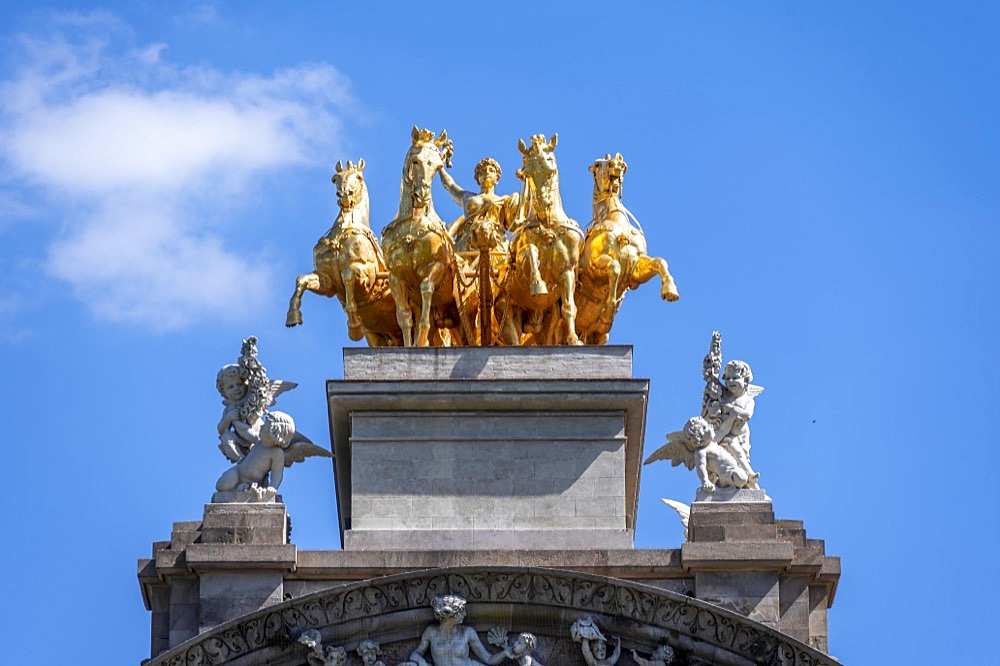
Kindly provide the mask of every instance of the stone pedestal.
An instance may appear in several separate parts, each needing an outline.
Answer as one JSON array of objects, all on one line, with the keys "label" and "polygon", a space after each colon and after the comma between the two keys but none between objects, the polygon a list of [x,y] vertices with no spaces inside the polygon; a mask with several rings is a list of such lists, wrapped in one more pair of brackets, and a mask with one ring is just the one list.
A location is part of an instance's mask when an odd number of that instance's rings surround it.
[{"label": "stone pedestal", "polygon": [[287,543],[287,516],[284,504],[278,503],[205,504],[204,521],[175,523],[170,542],[154,543],[154,559],[140,561],[140,578],[149,581],[142,586],[145,600],[152,613],[151,654],[157,654],[222,623],[280,602],[284,599],[284,577],[296,568],[296,547]]},{"label": "stone pedestal", "polygon": [[631,548],[634,535],[648,380],[631,378],[631,349],[626,347],[542,348],[498,348],[345,349],[345,380],[328,382],[338,507],[345,550],[467,550]]},{"label": "stone pedestal", "polygon": [[771,501],[762,490],[744,490],[707,493],[699,490],[690,512],[687,542],[681,548],[682,566],[694,575],[696,597],[761,622],[823,651],[827,650],[828,636],[826,613],[832,601],[840,571],[839,558],[825,557],[823,540],[807,539],[801,521],[775,520]]}]

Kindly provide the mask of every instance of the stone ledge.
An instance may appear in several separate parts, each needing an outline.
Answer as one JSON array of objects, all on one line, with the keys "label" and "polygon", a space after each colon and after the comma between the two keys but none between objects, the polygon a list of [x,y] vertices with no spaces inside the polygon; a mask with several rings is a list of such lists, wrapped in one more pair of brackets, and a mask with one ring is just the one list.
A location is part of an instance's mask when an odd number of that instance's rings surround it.
[{"label": "stone ledge", "polygon": [[435,551],[444,550],[492,551],[497,550],[581,550],[598,543],[606,549],[627,549],[633,546],[634,530],[600,529],[525,529],[495,530],[481,529],[401,530],[352,530],[344,532],[344,549],[363,552],[400,550],[407,551],[423,549]]},{"label": "stone ledge", "polygon": [[343,348],[344,379],[420,380],[549,379],[559,378],[584,379],[632,378],[632,346],[607,346],[557,347],[462,347],[440,348]]},{"label": "stone ledge", "polygon": [[793,544],[785,542],[759,543],[730,543],[718,542],[696,543],[689,542],[682,545],[681,551],[683,568],[690,570],[780,570],[788,568],[792,563],[794,551]]},{"label": "stone ledge", "polygon": [[687,580],[691,575],[681,567],[681,549],[612,549],[566,550],[480,551],[448,550],[426,551],[299,551],[297,567],[293,579],[298,580],[323,580],[356,581],[425,569],[474,566],[487,567],[508,567],[555,568],[638,581],[644,581]]},{"label": "stone ledge", "polygon": [[186,560],[187,568],[194,572],[218,570],[249,569],[295,571],[297,546],[288,544],[284,545],[213,544],[193,544],[186,549]]}]

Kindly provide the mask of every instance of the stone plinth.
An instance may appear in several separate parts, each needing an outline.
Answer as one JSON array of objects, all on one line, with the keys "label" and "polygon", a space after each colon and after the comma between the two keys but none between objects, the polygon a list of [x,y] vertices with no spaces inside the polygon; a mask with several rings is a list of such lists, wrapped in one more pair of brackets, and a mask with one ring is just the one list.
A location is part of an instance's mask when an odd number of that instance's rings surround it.
[{"label": "stone plinth", "polygon": [[695,597],[734,611],[767,625],[823,651],[827,651],[828,637],[826,613],[832,603],[840,571],[839,558],[825,556],[823,540],[807,539],[801,521],[775,520],[771,500],[760,490],[728,490],[709,494],[699,490],[690,512],[688,527],[689,539],[681,548],[681,566],[694,577]]},{"label": "stone plinth", "polygon": [[328,382],[328,390],[341,535],[346,550],[535,549],[631,548],[634,535],[648,380],[631,378],[631,348],[615,347],[360,349],[345,350],[345,380]]},{"label": "stone plinth", "polygon": [[206,504],[202,522],[175,522],[170,542],[154,543],[153,559],[140,561],[140,580],[145,579],[143,594],[147,606],[152,612],[151,654],[157,654],[224,622],[281,602],[284,597],[284,578],[296,568],[296,547],[287,543],[287,517],[284,503],[260,503]]}]

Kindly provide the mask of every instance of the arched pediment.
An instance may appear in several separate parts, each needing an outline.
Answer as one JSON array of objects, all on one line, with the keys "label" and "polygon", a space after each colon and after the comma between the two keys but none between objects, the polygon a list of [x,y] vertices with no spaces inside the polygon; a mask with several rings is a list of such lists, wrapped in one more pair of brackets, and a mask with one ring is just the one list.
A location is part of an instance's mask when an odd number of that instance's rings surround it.
[{"label": "arched pediment", "polygon": [[541,664],[585,665],[579,646],[570,638],[570,625],[585,614],[593,617],[602,631],[621,639],[622,653],[618,666],[633,666],[632,648],[645,658],[663,641],[672,645],[680,658],[675,663],[701,663],[734,665],[833,666],[838,661],[763,624],[705,602],[659,588],[613,578],[553,569],[518,567],[497,568],[471,567],[424,570],[337,586],[277,604],[213,628],[150,660],[147,666],[297,666],[306,663],[306,648],[296,640],[307,628],[320,631],[324,644],[342,646],[348,650],[348,666],[362,663],[353,651],[361,640],[370,639],[382,644],[385,664],[392,666],[407,659],[426,627],[436,622],[429,602],[437,595],[454,594],[468,600],[465,624],[475,629],[484,639],[488,629],[498,626],[514,632],[530,631],[538,637],[538,646],[533,655]]}]

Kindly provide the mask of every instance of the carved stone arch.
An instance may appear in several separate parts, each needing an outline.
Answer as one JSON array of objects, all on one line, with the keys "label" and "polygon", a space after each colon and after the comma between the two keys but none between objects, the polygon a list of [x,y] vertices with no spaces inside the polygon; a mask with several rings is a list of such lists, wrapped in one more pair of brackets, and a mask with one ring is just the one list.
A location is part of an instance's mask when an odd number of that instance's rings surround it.
[{"label": "carved stone arch", "polygon": [[456,594],[468,601],[465,624],[474,628],[486,644],[486,632],[496,625],[515,633],[530,631],[539,638],[533,656],[548,666],[585,666],[579,646],[570,639],[570,625],[582,616],[592,615],[605,635],[621,638],[622,653],[617,666],[636,666],[629,650],[633,649],[646,658],[662,641],[671,644],[680,658],[674,664],[774,665],[779,666],[835,666],[838,661],[768,626],[700,600],[652,586],[617,579],[562,570],[524,567],[468,567],[424,570],[341,585],[280,603],[215,627],[150,660],[146,666],[300,666],[306,663],[306,648],[295,640],[305,629],[319,629],[325,644],[345,647],[349,653],[347,666],[362,664],[354,651],[361,640],[370,639],[381,643],[387,666],[403,662],[417,645],[424,629],[435,621],[429,602],[438,594]]}]

